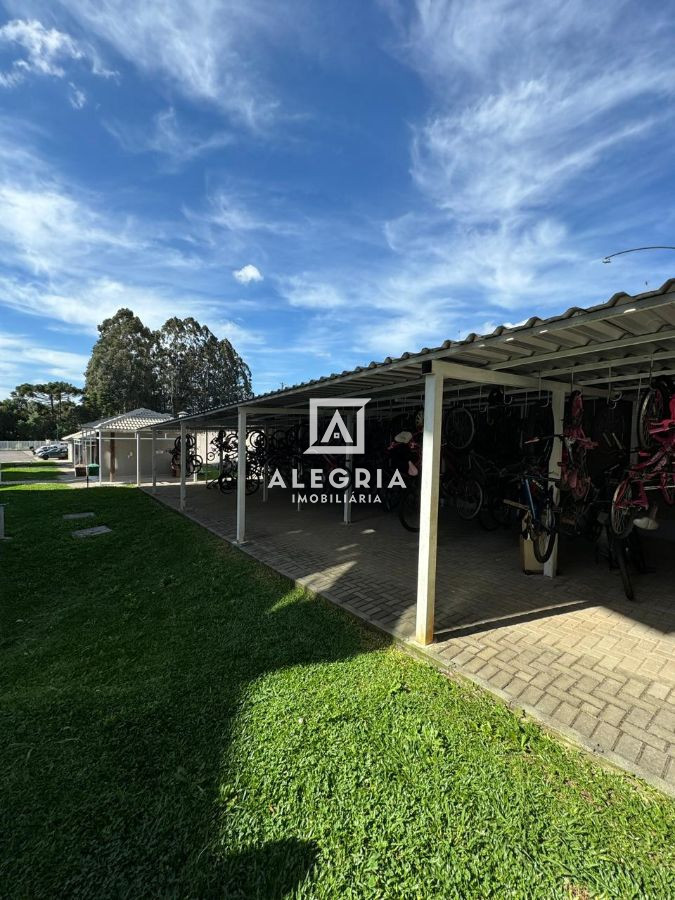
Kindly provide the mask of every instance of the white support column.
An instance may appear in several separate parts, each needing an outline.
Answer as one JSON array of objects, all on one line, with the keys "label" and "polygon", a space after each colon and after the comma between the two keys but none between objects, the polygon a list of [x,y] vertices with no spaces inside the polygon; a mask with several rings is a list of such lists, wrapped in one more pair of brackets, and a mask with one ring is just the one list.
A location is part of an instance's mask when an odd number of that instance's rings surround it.
[{"label": "white support column", "polygon": [[[195,453],[198,454],[199,447],[198,444],[198,431],[199,430],[195,429]],[[196,469],[193,473],[192,480],[195,484],[198,480],[198,473]]]},{"label": "white support column", "polygon": [[153,493],[156,493],[157,480],[156,463],[156,429],[151,429],[151,447],[152,457],[151,464],[152,486]]},{"label": "white support column", "polygon": [[269,472],[267,460],[268,456],[268,448],[267,444],[268,434],[268,430],[267,426],[264,426],[264,446],[265,462],[263,468],[262,503],[268,503],[268,488]]},{"label": "white support column", "polygon": [[186,477],[187,457],[185,443],[186,445],[186,431],[185,422],[180,422],[180,450],[180,480],[179,507],[180,511],[184,511],[186,506]]},{"label": "white support column", "polygon": [[247,433],[246,428],[247,414],[245,408],[239,406],[238,413],[238,457],[237,480],[237,492],[236,542],[240,544],[244,543],[245,539],[246,495],[246,445]]},{"label": "white support column", "polygon": [[[553,418],[553,434],[562,434],[564,427],[565,398],[566,394],[564,390],[557,390],[552,392],[551,406]],[[551,454],[549,460],[549,478],[557,481],[561,478],[562,444],[562,439],[553,438]],[[544,565],[544,576],[553,577],[557,574],[559,535],[556,539],[552,555]],[[558,487],[553,486],[553,498],[556,505],[559,503],[560,491]]]},{"label": "white support column", "polygon": [[140,488],[141,482],[141,436],[139,430],[136,433],[136,483]]},{"label": "white support column", "polygon": [[425,375],[424,423],[420,505],[420,520],[417,587],[416,641],[424,646],[433,642],[434,628],[438,511],[439,495],[441,430],[444,375],[433,372]]},{"label": "white support column", "polygon": [[208,488],[209,482],[209,466],[208,462],[209,450],[209,433],[207,428],[205,432],[204,457],[204,480],[205,488]]},{"label": "white support column", "polygon": [[98,480],[100,485],[102,485],[103,477],[103,440],[102,433],[99,429],[98,436],[98,446],[99,468],[99,476]]},{"label": "white support column", "polygon": [[[352,489],[351,482],[344,491],[343,502],[343,524],[347,525],[351,524],[352,516],[352,509],[349,500]],[[353,456],[351,453],[345,455],[345,467],[351,475],[353,468]],[[354,416],[351,414],[347,416],[346,425],[350,435],[353,436],[354,432]]]}]

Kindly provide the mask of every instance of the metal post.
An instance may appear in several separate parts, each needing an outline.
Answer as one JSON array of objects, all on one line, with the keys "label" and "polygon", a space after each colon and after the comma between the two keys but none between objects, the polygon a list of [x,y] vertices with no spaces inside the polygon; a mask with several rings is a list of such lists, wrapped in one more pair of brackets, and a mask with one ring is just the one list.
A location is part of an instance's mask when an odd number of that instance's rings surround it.
[{"label": "metal post", "polygon": [[418,552],[417,601],[416,616],[416,639],[422,646],[433,642],[434,628],[437,539],[440,464],[441,429],[443,394],[443,376],[433,372],[425,376],[423,455],[421,478],[419,547]]},{"label": "metal post", "polygon": [[180,422],[180,437],[181,441],[180,446],[180,480],[179,507],[180,511],[184,511],[186,506],[186,469],[187,465],[186,442],[186,433],[185,422]]},{"label": "metal post", "polygon": [[[554,434],[562,434],[564,429],[565,391],[553,391],[551,406],[553,418],[553,428]],[[562,440],[554,438],[549,463],[549,479],[554,479],[559,482],[561,477],[562,445]],[[557,572],[559,537],[557,537],[551,557],[544,565],[544,576],[554,577]],[[558,506],[560,495],[559,487],[553,486],[553,501]]]},{"label": "metal post", "polygon": [[[347,525],[351,524],[352,516],[352,510],[350,501],[350,495],[352,491],[351,476],[353,469],[353,455],[350,453],[345,455],[345,467],[350,475],[350,481],[345,489],[343,499],[343,524]],[[354,417],[351,413],[347,418],[347,428],[351,436],[353,436],[354,428]]]},{"label": "metal post", "polygon": [[141,436],[139,430],[136,433],[136,483],[138,487],[141,483]]},{"label": "metal post", "polygon": [[208,462],[209,450],[209,439],[208,441],[209,433],[207,428],[205,432],[204,455],[204,479],[205,487],[208,488],[209,482],[209,466]]},{"label": "metal post", "polygon": [[102,432],[100,429],[98,432],[98,445],[99,467],[99,485],[103,484],[102,483],[103,471],[103,443]]},{"label": "metal post", "polygon": [[268,482],[269,478],[268,459],[268,448],[267,444],[268,434],[268,429],[265,424],[263,431],[264,431],[264,448],[265,460],[263,468],[262,502],[264,503],[268,502]]},{"label": "metal post", "polygon": [[5,534],[4,513],[4,504],[0,504],[0,540],[5,540]]},{"label": "metal post", "polygon": [[238,415],[238,458],[237,481],[237,509],[236,532],[236,541],[240,544],[244,542],[245,538],[245,518],[246,512],[245,508],[246,500],[246,440],[247,436],[246,429],[246,425],[247,413],[245,408],[239,406]]},{"label": "metal post", "polygon": [[153,493],[156,493],[157,480],[156,465],[156,429],[151,429],[151,444],[152,458],[151,463],[152,485]]}]

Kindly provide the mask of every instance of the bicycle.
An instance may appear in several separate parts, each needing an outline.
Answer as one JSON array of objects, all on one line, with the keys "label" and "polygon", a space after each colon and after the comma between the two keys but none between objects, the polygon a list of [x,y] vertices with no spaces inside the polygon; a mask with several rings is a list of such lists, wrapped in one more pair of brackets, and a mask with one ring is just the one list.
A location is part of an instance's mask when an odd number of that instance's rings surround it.
[{"label": "bicycle", "polygon": [[[611,500],[610,525],[615,536],[621,538],[627,536],[634,525],[647,529],[657,527],[654,518],[649,514],[650,506],[647,493],[658,491],[667,505],[672,506],[675,502],[675,398],[671,398],[670,409],[671,417],[649,426],[648,430],[651,438],[657,446],[657,450],[639,450],[639,456],[643,461],[631,465],[622,481],[618,485]],[[639,517],[639,511],[647,512],[646,516]]]},{"label": "bicycle", "polygon": [[539,563],[544,564],[550,559],[554,549],[559,529],[559,511],[553,500],[552,488],[547,477],[536,472],[520,472],[509,479],[519,484],[521,500],[516,500],[506,497],[503,501],[505,506],[521,511],[521,535],[532,542],[534,554]]},{"label": "bicycle", "polygon": [[653,428],[669,418],[671,420],[675,419],[675,384],[669,376],[658,376],[653,380],[643,396],[638,413],[638,425],[637,432],[639,448],[643,450],[649,450],[654,447]]},{"label": "bicycle", "polygon": [[[451,455],[444,444],[441,448],[441,465],[439,489],[439,498],[442,504],[451,499],[460,518],[468,522],[478,516],[483,503],[483,490],[478,480]],[[408,459],[407,486],[399,504],[399,518],[406,531],[419,532],[420,497],[422,453],[420,445],[412,441],[411,451],[413,455]]]}]

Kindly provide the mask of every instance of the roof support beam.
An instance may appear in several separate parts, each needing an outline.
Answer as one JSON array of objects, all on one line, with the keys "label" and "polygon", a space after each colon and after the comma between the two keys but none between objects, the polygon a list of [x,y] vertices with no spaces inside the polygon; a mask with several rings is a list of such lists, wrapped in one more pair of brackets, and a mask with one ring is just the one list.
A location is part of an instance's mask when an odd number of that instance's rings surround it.
[{"label": "roof support beam", "polygon": [[675,329],[651,333],[646,335],[634,335],[613,341],[603,342],[592,341],[580,347],[576,347],[544,354],[534,355],[526,358],[499,363],[492,367],[496,370],[501,370],[513,368],[524,365],[535,366],[540,363],[576,357],[592,353],[603,353],[610,350],[625,348],[647,343],[658,343],[662,341],[675,339]]},{"label": "roof support beam", "polygon": [[539,389],[550,391],[557,391],[564,390],[567,386],[559,382],[543,380],[537,377],[506,373],[492,369],[467,366],[462,364],[435,360],[431,364],[431,369],[434,373],[456,381],[463,381],[472,384],[487,384],[505,387],[521,387]]},{"label": "roof support beam", "polygon": [[675,346],[672,350],[656,352],[650,355],[646,355],[635,357],[622,357],[610,360],[594,361],[589,363],[585,363],[560,369],[550,369],[542,372],[542,376],[554,378],[563,375],[575,374],[578,372],[597,371],[605,369],[614,371],[626,366],[634,366],[664,360],[672,360],[675,356]]},{"label": "roof support beam", "polygon": [[295,408],[291,407],[257,406],[254,404],[244,404],[238,408],[246,411],[249,416],[258,415],[309,415],[309,410],[304,403],[302,407]]}]

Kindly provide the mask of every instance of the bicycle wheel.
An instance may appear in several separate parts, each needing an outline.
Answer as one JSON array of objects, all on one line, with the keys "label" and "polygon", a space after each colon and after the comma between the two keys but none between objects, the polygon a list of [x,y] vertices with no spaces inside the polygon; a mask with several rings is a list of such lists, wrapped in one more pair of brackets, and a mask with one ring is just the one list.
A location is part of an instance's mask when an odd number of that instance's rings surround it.
[{"label": "bicycle wheel", "polygon": [[671,507],[675,502],[675,472],[668,472],[663,474],[660,487],[662,496],[665,503]]},{"label": "bicycle wheel", "polygon": [[635,596],[631,578],[628,570],[626,549],[621,541],[616,539],[612,541],[611,548],[612,555],[619,570],[620,575],[625,596],[630,601],[635,601]]},{"label": "bicycle wheel", "polygon": [[655,444],[649,429],[656,423],[664,419],[667,413],[669,397],[666,396],[665,387],[657,382],[653,387],[649,388],[645,393],[640,404],[637,428],[639,447],[644,450],[648,450]]},{"label": "bicycle wheel", "polygon": [[550,559],[554,549],[558,530],[557,515],[552,500],[548,497],[543,504],[537,521],[533,522],[530,528],[534,554],[539,563],[544,564]]},{"label": "bicycle wheel", "polygon": [[633,507],[630,505],[633,498],[633,485],[628,479],[624,479],[617,487],[612,497],[610,515],[610,527],[613,535],[618,538],[624,538],[630,533],[633,523]]},{"label": "bicycle wheel", "polygon": [[500,523],[496,511],[498,507],[503,505],[501,501],[493,495],[487,494],[484,489],[484,499],[478,515],[478,521],[480,526],[486,531],[494,531],[500,527]]},{"label": "bicycle wheel", "polygon": [[411,532],[419,532],[420,512],[420,495],[418,490],[414,488],[408,488],[404,492],[399,505],[399,519],[404,528]]},{"label": "bicycle wheel", "polygon": [[452,409],[448,412],[446,423],[446,439],[449,445],[455,450],[463,450],[469,447],[474,437],[475,431],[475,425],[474,418],[470,411],[465,407],[460,406]]},{"label": "bicycle wheel", "polygon": [[479,513],[483,504],[483,490],[479,482],[474,477],[460,480],[455,498],[455,507],[460,518],[468,521],[476,517]]}]

